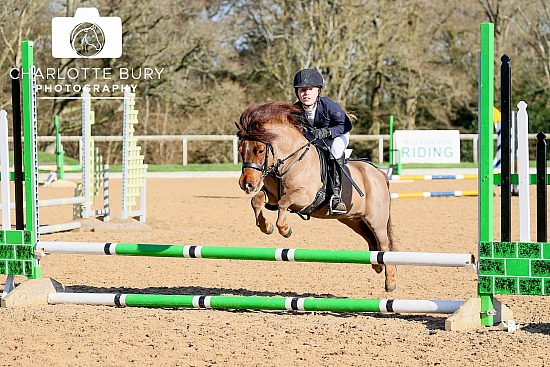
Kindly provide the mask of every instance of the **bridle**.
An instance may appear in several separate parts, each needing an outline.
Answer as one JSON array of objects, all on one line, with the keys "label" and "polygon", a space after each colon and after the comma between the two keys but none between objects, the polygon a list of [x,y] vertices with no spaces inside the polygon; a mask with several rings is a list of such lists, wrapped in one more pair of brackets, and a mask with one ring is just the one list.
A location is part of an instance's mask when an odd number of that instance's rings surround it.
[{"label": "bridle", "polygon": [[262,172],[262,177],[264,177],[267,175],[263,173],[268,172],[268,154],[270,151],[272,155],[274,158],[274,150],[271,144],[269,143],[265,143],[266,147],[265,156],[263,165],[260,165],[256,163],[252,162],[243,162],[242,167],[242,171],[246,168],[250,168]]},{"label": "bridle", "polygon": [[[298,163],[303,159],[305,155],[309,150],[311,145],[311,141],[307,141],[309,142],[303,145],[286,157],[282,159],[277,159],[275,162],[275,153],[272,144],[268,143],[265,143],[266,146],[264,162],[262,166],[253,162],[243,162],[242,166],[242,170],[249,168],[260,171],[262,175],[261,179],[271,174],[278,178],[281,178],[289,172]],[[294,156],[302,150],[304,150],[297,160],[287,169],[283,172],[280,172],[279,169],[286,161]],[[269,153],[272,155],[274,162],[272,165],[268,166],[269,158]]]}]

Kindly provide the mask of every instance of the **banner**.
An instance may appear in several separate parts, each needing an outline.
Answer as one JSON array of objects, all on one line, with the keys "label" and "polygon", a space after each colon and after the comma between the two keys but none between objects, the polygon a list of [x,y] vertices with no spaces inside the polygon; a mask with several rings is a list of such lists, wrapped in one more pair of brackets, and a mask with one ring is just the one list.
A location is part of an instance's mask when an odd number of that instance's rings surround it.
[{"label": "banner", "polygon": [[394,132],[394,145],[400,152],[401,163],[460,163],[460,134],[458,130],[400,130]]}]

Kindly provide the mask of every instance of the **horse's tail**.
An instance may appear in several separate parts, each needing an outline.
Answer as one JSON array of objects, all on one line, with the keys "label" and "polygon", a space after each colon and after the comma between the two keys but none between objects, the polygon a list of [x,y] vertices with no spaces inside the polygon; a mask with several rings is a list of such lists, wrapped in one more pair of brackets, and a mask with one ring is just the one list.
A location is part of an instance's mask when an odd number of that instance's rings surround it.
[{"label": "horse's tail", "polygon": [[389,245],[390,251],[397,251],[395,244],[394,246],[393,236],[393,232],[391,218],[391,213],[388,218],[387,232],[388,236]]},{"label": "horse's tail", "polygon": [[394,246],[393,235],[393,231],[391,219],[391,201],[392,203],[391,197],[390,184],[388,176],[382,172],[384,174],[388,190],[389,202],[389,211],[388,215],[387,232],[389,244],[390,251],[397,251],[395,244]]}]

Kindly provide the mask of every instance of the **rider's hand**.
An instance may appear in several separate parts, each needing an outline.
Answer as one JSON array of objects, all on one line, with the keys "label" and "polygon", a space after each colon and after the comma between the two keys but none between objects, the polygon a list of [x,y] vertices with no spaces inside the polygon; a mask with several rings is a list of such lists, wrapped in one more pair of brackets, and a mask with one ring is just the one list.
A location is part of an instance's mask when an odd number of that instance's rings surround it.
[{"label": "rider's hand", "polygon": [[316,140],[317,139],[323,139],[331,136],[330,130],[329,130],[326,128],[320,128],[312,131],[312,133]]}]

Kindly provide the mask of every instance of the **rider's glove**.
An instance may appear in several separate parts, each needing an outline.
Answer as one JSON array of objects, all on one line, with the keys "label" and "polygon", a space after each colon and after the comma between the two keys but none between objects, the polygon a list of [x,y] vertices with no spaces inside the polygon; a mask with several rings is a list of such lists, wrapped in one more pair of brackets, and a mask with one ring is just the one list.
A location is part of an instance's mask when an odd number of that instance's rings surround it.
[{"label": "rider's glove", "polygon": [[312,133],[316,140],[317,139],[323,139],[331,136],[330,130],[326,128],[320,128],[312,131]]}]

